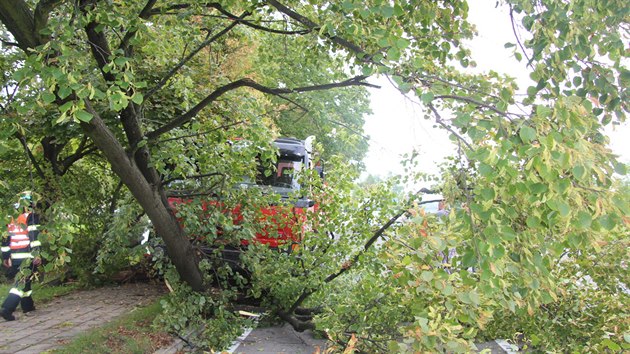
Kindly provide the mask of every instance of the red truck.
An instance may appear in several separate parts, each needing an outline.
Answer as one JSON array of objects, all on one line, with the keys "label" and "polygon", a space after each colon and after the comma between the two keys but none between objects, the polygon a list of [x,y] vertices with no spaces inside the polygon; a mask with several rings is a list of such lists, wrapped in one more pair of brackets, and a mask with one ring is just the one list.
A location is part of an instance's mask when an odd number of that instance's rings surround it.
[{"label": "red truck", "polygon": [[[271,191],[279,196],[279,203],[261,207],[257,221],[263,225],[251,240],[240,240],[240,246],[246,246],[251,242],[262,244],[285,251],[291,252],[298,247],[305,231],[307,213],[316,209],[315,202],[307,197],[309,193],[303,190],[296,177],[296,173],[305,169],[314,169],[322,176],[321,168],[313,165],[312,154],[313,137],[309,137],[305,141],[293,138],[280,138],[275,140],[274,144],[278,151],[277,159],[271,171],[265,174],[261,166],[255,182],[249,181],[243,181],[240,186],[247,187],[263,188]],[[219,199],[209,200],[201,202],[201,207],[204,211],[222,209],[223,214],[230,214],[234,225],[238,225],[244,219],[239,206],[229,210]],[[235,263],[239,256],[231,253],[239,253],[238,247],[224,247],[222,258]],[[170,197],[168,201],[177,214],[178,205],[191,203],[191,198]],[[205,252],[217,245],[205,245],[201,249]]]}]

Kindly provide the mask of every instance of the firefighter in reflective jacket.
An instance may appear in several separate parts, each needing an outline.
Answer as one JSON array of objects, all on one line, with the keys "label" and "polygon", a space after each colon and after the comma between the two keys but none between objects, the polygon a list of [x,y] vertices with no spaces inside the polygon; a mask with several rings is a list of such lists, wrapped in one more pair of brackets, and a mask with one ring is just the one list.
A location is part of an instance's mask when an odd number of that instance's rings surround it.
[{"label": "firefighter in reflective jacket", "polygon": [[32,203],[30,194],[23,195],[20,199],[20,203],[28,203],[28,206],[23,208],[23,213],[18,216],[17,220],[12,220],[7,226],[8,235],[3,239],[2,246],[2,253],[3,265],[9,269],[8,274],[10,278],[15,276],[15,282],[8,295],[2,304],[1,314],[4,319],[8,321],[15,320],[13,313],[20,304],[24,314],[35,310],[34,303],[32,297],[31,283],[38,266],[41,262],[41,258],[35,256],[41,244],[38,240],[39,215],[32,210]]}]

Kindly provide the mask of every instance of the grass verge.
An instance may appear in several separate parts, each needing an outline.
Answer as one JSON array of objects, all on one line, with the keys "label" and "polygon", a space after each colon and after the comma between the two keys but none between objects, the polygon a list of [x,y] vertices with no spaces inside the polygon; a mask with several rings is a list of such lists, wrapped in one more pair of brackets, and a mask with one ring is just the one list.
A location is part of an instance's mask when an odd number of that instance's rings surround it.
[{"label": "grass verge", "polygon": [[[33,283],[33,298],[36,305],[40,303],[44,303],[48,302],[57,297],[65,295],[77,289],[78,288],[76,284],[72,284],[54,285],[54,286],[37,283]],[[11,283],[2,283],[0,286],[0,298],[4,299],[8,295],[9,291],[14,285]]]},{"label": "grass verge", "polygon": [[167,346],[172,343],[172,337],[167,333],[156,328],[152,324],[156,316],[161,313],[161,306],[158,299],[156,302],[148,306],[137,309],[125,316],[106,325],[80,335],[64,345],[63,347],[52,351],[52,353],[70,354],[81,353],[152,353],[159,349]]}]

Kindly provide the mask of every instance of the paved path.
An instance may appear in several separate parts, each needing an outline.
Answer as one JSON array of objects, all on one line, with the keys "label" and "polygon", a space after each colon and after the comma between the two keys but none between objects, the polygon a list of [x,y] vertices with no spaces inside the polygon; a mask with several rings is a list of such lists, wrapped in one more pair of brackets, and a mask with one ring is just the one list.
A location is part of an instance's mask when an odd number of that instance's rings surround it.
[{"label": "paved path", "polygon": [[[321,353],[325,352],[326,347],[326,340],[314,337],[311,331],[306,331],[301,333],[294,331],[292,327],[286,324],[262,328],[256,328],[251,331],[247,330],[234,343],[227,351],[228,353],[239,354],[300,354]],[[477,344],[479,352],[485,349],[486,353],[495,354],[515,353],[518,351],[506,350],[506,341],[494,341],[490,342]],[[177,349],[185,351],[185,349],[181,347]],[[169,353],[175,353],[178,351],[174,350]]]},{"label": "paved path", "polygon": [[310,331],[301,332],[296,332],[290,325],[286,324],[278,326],[254,329],[246,336],[241,336],[240,340],[227,352],[238,354],[306,354],[317,352],[318,348],[322,353],[326,347],[326,340],[322,339],[314,338]]},{"label": "paved path", "polygon": [[0,353],[40,353],[63,345],[78,334],[103,325],[109,321],[140,306],[148,305],[163,293],[163,287],[156,285],[138,283],[94,289],[94,290],[77,291],[42,305],[36,304],[37,310],[31,314],[25,315],[18,310],[14,314],[18,317],[16,321],[6,322],[0,318]]}]

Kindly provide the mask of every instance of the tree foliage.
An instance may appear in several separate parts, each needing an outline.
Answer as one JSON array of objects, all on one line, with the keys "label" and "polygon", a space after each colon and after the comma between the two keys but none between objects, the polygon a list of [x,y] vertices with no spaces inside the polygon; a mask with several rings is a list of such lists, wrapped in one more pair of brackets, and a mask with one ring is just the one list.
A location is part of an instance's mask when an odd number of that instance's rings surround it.
[{"label": "tree foliage", "polygon": [[[474,35],[466,1],[310,1],[130,2],[88,0],[74,1],[0,1],[3,116],[0,122],[0,152],[3,158],[2,200],[8,205],[18,189],[36,189],[46,200],[52,265],[71,262],[70,251],[83,249],[81,258],[107,260],[104,252],[137,246],[139,221],[148,219],[169,256],[163,271],[179,290],[164,306],[175,314],[179,299],[190,299],[169,323],[176,331],[191,317],[214,314],[217,322],[207,330],[208,347],[225,346],[231,314],[228,303],[238,295],[225,280],[234,269],[199,260],[203,251],[195,241],[249,239],[261,226],[256,213],[274,197],[230,188],[255,170],[255,159],[274,160],[271,138],[280,134],[301,137],[316,134],[329,168],[328,185],[304,175],[304,182],[322,202],[320,212],[312,217],[301,249],[292,255],[251,246],[242,258],[251,273],[248,292],[298,329],[319,327],[341,346],[352,337],[363,351],[467,351],[477,335],[505,335],[499,328],[522,333],[525,341],[543,350],[561,350],[560,344],[536,329],[540,324],[572,339],[572,349],[628,349],[628,318],[625,312],[603,319],[627,302],[627,248],[629,192],[615,181],[628,170],[608,149],[603,127],[624,122],[628,107],[628,5],[623,1],[543,1],[509,0],[497,4],[509,8],[515,32],[514,55],[536,84],[519,97],[515,80],[492,72],[471,75],[465,68],[474,64],[464,43]],[[452,164],[444,168],[439,187],[451,208],[447,217],[425,215],[414,197],[404,198],[390,190],[400,181],[355,188],[356,164],[367,150],[362,131],[363,115],[367,113],[366,78],[377,75],[388,75],[401,92],[414,94],[429,119],[450,133],[459,150]],[[179,222],[167,203],[169,192],[180,187],[205,196],[221,195],[226,207],[242,206],[246,223],[238,226],[220,210],[198,217],[199,200],[178,210]],[[312,323],[297,313],[307,304],[320,310]],[[238,136],[252,143],[236,150],[225,143]],[[591,326],[581,325],[582,309],[590,309]],[[520,319],[510,328],[501,324],[508,313]],[[137,252],[112,252],[126,260],[137,259]],[[224,286],[218,294],[209,290],[216,280]],[[411,169],[403,179],[409,183],[416,171]]]}]

